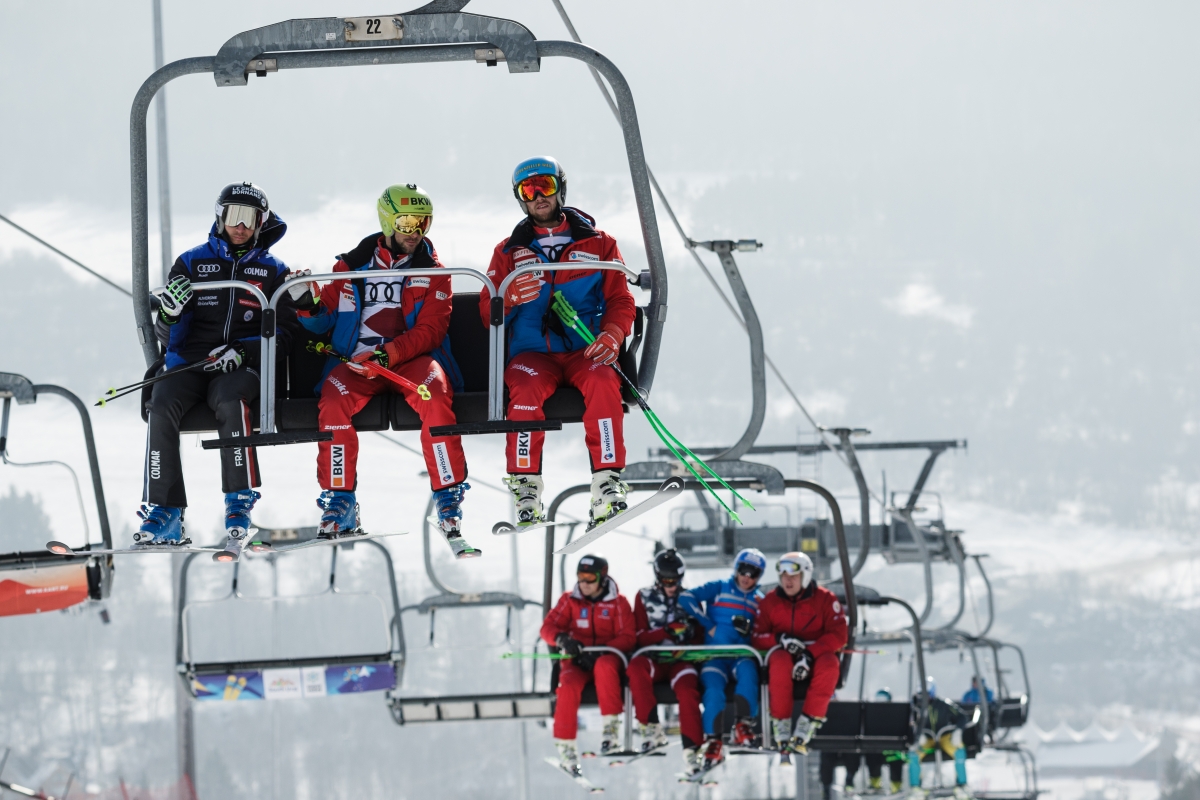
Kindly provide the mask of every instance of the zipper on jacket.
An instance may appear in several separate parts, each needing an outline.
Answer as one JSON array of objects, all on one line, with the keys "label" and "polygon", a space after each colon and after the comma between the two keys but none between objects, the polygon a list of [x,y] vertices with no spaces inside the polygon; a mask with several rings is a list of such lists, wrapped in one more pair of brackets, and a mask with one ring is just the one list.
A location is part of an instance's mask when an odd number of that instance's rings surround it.
[{"label": "zipper on jacket", "polygon": [[[229,338],[231,330],[231,323],[233,311],[236,304],[236,288],[230,288],[229,303],[224,333],[224,344],[230,344]],[[238,258],[231,248],[230,253],[233,258],[233,263],[231,269],[231,274],[230,279],[235,280]]]}]

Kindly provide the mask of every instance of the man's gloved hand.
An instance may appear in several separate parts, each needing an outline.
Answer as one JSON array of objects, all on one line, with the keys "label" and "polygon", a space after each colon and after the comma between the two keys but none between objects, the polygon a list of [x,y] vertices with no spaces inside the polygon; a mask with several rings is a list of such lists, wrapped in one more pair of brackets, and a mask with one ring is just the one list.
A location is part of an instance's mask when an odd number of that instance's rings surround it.
[{"label": "man's gloved hand", "polygon": [[780,634],[778,638],[778,643],[785,650],[792,655],[797,656],[807,649],[803,641],[796,637],[789,634]]},{"label": "man's gloved hand", "polygon": [[666,624],[666,630],[668,637],[678,644],[683,644],[691,638],[693,633],[692,626],[690,620],[677,620]]},{"label": "man's gloved hand", "polygon": [[535,300],[540,294],[544,281],[533,273],[524,273],[513,280],[505,293],[505,305],[507,310],[514,306],[521,305]]},{"label": "man's gloved hand", "polygon": [[753,620],[748,617],[739,615],[732,618],[731,623],[736,632],[742,636],[749,636],[753,628]]},{"label": "man's gloved hand", "polygon": [[617,360],[620,348],[624,338],[621,330],[618,326],[609,324],[596,337],[593,343],[586,348],[584,352],[585,356],[602,365],[608,365],[613,363]]},{"label": "man's gloved hand", "polygon": [[558,634],[555,640],[555,644],[564,653],[573,657],[581,655],[583,651],[583,643],[575,639],[565,632]]},{"label": "man's gloved hand", "polygon": [[177,275],[168,282],[159,297],[160,301],[160,316],[169,326],[177,322],[186,305],[193,295],[193,289],[190,281],[185,275]]},{"label": "man's gloved hand", "polygon": [[384,369],[389,369],[395,360],[396,348],[393,342],[387,342],[375,348],[374,352],[365,352],[354,357],[348,364],[349,368],[359,374],[365,375],[370,379],[377,377],[366,368],[360,365],[368,361],[376,363]]},{"label": "man's gloved hand", "polygon": [[[305,309],[319,302],[320,292],[319,284],[314,281],[307,281],[290,285],[287,290],[289,295],[298,308]],[[311,274],[311,270],[303,269],[292,272],[289,278],[301,277]]]},{"label": "man's gloved hand", "polygon": [[211,372],[231,373],[240,367],[245,357],[245,350],[241,342],[234,342],[229,345],[223,345],[213,349],[208,355],[212,362],[204,366],[204,371]]},{"label": "man's gloved hand", "polygon": [[795,661],[792,672],[792,677],[793,681],[800,682],[807,680],[811,675],[812,671],[812,662],[811,655],[807,650],[803,650]]}]

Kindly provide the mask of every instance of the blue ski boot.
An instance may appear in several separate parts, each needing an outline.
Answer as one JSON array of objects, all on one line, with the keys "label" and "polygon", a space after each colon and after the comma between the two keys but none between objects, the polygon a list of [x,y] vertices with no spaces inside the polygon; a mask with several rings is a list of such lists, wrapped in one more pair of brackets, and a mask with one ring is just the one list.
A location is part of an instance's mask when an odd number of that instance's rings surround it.
[{"label": "blue ski boot", "polygon": [[248,535],[251,526],[250,513],[256,502],[262,495],[258,492],[249,489],[225,494],[225,528],[228,535],[224,550],[214,553],[212,559],[217,562],[237,561],[249,542]]},{"label": "blue ski boot", "polygon": [[320,523],[318,535],[322,538],[329,539],[356,534],[359,530],[359,508],[354,492],[332,491],[329,490],[322,492],[316,503],[324,511]]},{"label": "blue ski boot", "polygon": [[261,495],[259,492],[251,490],[225,493],[225,528],[229,537],[236,540],[243,539],[247,534],[251,525],[250,512]]},{"label": "blue ski boot", "polygon": [[148,546],[157,545],[172,545],[179,546],[189,544],[191,539],[183,540],[183,509],[173,507],[161,506],[146,502],[142,504],[137,514],[143,521],[139,529],[133,536],[135,544]]},{"label": "blue ski boot", "polygon": [[465,490],[470,488],[469,484],[461,483],[434,492],[437,513],[437,517],[431,517],[429,521],[437,525],[457,559],[476,558],[482,556],[482,551],[472,547],[461,536],[461,523],[462,515],[461,504]]}]

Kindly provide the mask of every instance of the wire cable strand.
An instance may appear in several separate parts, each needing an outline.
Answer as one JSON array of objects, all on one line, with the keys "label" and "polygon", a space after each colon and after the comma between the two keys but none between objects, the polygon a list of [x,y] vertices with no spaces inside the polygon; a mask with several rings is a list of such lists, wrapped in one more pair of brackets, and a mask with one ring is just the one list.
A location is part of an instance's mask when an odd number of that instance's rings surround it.
[{"label": "wire cable strand", "polygon": [[0,220],[39,243],[59,256],[115,289],[132,298],[132,293],[74,258],[65,253],[5,216],[0,214]]}]

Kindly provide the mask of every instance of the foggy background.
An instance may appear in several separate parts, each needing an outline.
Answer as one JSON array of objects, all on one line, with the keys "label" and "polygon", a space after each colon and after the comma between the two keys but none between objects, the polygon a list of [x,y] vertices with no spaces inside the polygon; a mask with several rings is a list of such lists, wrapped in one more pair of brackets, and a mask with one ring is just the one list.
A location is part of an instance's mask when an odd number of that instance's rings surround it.
[{"label": "foggy background", "polygon": [[[1016,2],[994,7],[953,3],[638,3],[566,4],[584,40],[615,61],[634,90],[647,159],[692,238],[759,238],[764,249],[737,257],[766,332],[768,352],[821,425],[871,428],[873,440],[967,438],[970,451],[942,456],[931,482],[971,552],[989,552],[1000,605],[996,633],[1028,648],[1038,723],[1087,725],[1098,708],[1194,713],[1196,523],[1200,513],[1196,292],[1200,56],[1194,45],[1200,11],[1191,3]],[[289,71],[217,91],[209,74],[177,79],[166,88],[175,253],[203,241],[220,186],[244,178],[262,185],[290,231],[273,251],[293,267],[323,268],[377,225],[374,198],[389,183],[416,181],[435,199],[432,238],[446,264],[479,268],[520,217],[508,187],[513,163],[536,152],[556,155],[569,173],[569,199],[617,237],[631,267],[646,264],[619,130],[583,64],[548,58],[534,76],[469,64]],[[122,285],[129,285],[128,107],[153,65],[150,4],[10,3],[0,5],[0,211]],[[173,781],[173,664],[166,564],[119,561],[111,628],[81,616],[0,619],[0,739],[30,759],[73,757],[103,786],[140,768],[147,784]],[[1,369],[69,387],[87,400],[143,373],[129,301],[0,223]],[[651,402],[675,434],[692,446],[731,443],[749,418],[748,344],[658,209],[670,280],[669,316]],[[163,2],[166,60],[212,54],[234,33],[293,17],[362,15],[379,9],[319,2]],[[410,603],[433,591],[420,573],[419,517],[426,498],[419,458],[365,435],[363,457],[381,494],[362,493],[367,519],[400,484],[399,523],[416,533],[391,542]],[[312,727],[358,732],[382,753],[470,740],[469,762],[507,758],[480,728],[395,729],[376,698],[348,698]],[[144,429],[130,401],[94,414],[115,532],[136,523]],[[314,524],[310,445],[263,454],[267,495],[254,516],[261,525]],[[13,457],[61,457],[84,470],[75,420],[54,397],[14,410]],[[477,485],[466,506],[488,566],[443,565],[471,589],[509,588],[509,549],[485,532],[504,512],[503,497]],[[83,537],[64,476],[0,468],[0,487],[36,494],[57,538]],[[193,538],[216,541],[220,499],[215,458],[185,440]],[[198,740],[201,791],[245,792],[250,773],[216,727]],[[569,39],[550,2],[473,1],[466,11],[521,20],[540,39]],[[352,773],[255,777],[287,797],[373,792]],[[812,440],[810,427],[772,377],[762,444]],[[616,575],[627,595],[649,580],[648,542],[608,537]],[[915,477],[922,455],[861,456],[871,486],[901,488]],[[27,500],[0,492],[0,549],[32,549],[46,536],[15,523]],[[552,436],[553,491],[583,480],[580,433]],[[919,598],[919,572],[871,561],[865,582]],[[465,670],[463,661],[419,660],[410,649],[412,693],[443,691],[439,670]],[[499,441],[468,441],[472,475],[495,484],[503,471]],[[520,543],[521,584],[527,597],[540,591],[540,542]],[[151,274],[159,270],[153,108],[150,126]],[[631,461],[659,443],[636,413],[626,426]],[[531,775],[564,789],[539,761],[549,735],[530,726]],[[837,460],[824,458],[817,477],[847,497],[854,485]],[[458,678],[512,682],[508,665],[491,660]],[[406,769],[377,756],[371,773],[411,782],[418,752]],[[70,706],[110,714],[104,725],[64,721]],[[647,519],[647,536],[666,538],[666,514]],[[791,475],[801,468],[794,457],[767,459]],[[413,648],[427,619],[406,620]],[[280,744],[282,762],[307,757]]]}]

